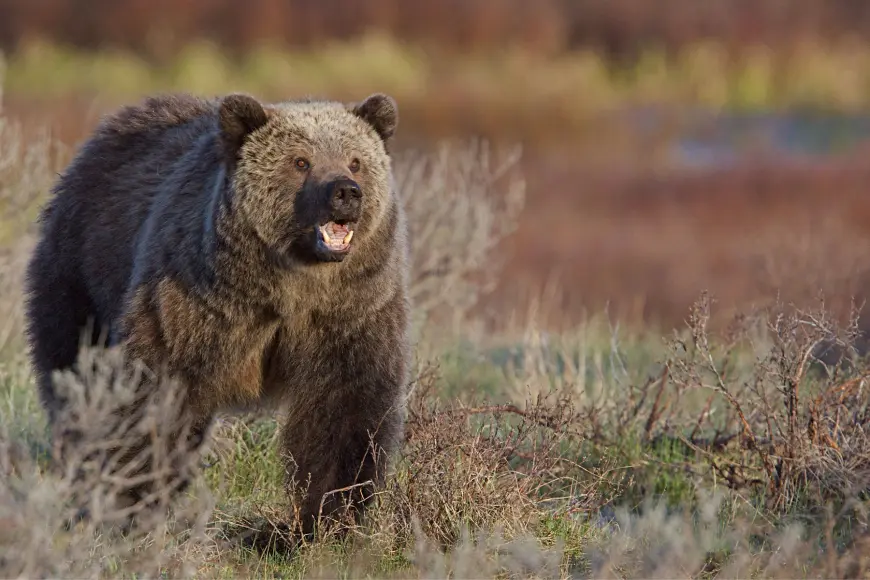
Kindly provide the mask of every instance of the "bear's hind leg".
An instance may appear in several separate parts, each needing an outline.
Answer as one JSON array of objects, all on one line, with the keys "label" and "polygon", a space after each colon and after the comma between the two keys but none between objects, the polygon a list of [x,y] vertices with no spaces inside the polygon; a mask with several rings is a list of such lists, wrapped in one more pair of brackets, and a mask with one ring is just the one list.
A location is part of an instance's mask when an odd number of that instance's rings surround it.
[{"label": "bear's hind leg", "polygon": [[37,251],[27,272],[27,292],[25,304],[26,332],[30,348],[30,356],[41,404],[48,415],[49,423],[53,425],[63,406],[63,400],[58,396],[52,375],[54,371],[74,369],[84,337],[89,346],[97,344],[105,332],[85,288],[71,273],[66,271],[69,265],[58,264],[41,256]]}]

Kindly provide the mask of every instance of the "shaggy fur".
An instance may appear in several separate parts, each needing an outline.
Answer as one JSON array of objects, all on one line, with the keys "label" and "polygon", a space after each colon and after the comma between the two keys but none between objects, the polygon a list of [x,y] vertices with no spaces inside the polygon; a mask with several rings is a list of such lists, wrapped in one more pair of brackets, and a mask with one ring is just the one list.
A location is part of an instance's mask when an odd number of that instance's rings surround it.
[{"label": "shaggy fur", "polygon": [[[216,413],[264,403],[281,404],[287,415],[281,439],[290,474],[309,488],[301,513],[305,531],[310,531],[316,512],[333,513],[344,496],[327,492],[370,480],[381,482],[385,465],[370,446],[392,453],[402,438],[404,391],[408,378],[408,261],[403,211],[393,189],[388,145],[398,122],[396,103],[386,95],[374,95],[356,105],[310,100],[266,105],[245,94],[207,100],[187,95],[153,97],[106,118],[64,173],[42,215],[42,235],[28,268],[28,330],[41,400],[53,422],[64,405],[52,384],[52,370],[74,368],[83,328],[108,333],[109,341],[156,373],[167,372],[185,385],[190,415],[203,435]],[[354,234],[347,253],[326,250],[317,228],[330,220],[352,223]]]}]

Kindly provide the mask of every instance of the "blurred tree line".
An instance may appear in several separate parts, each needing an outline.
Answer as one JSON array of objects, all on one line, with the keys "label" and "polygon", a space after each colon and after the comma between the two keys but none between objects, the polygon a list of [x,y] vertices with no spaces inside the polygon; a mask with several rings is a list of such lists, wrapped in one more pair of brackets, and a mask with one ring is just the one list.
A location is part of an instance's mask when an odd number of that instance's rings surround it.
[{"label": "blurred tree line", "polygon": [[828,40],[846,35],[870,36],[870,0],[390,0],[0,0],[0,48],[11,52],[22,42],[36,37],[84,48],[114,47],[132,50],[147,58],[158,60],[169,57],[181,46],[197,38],[211,39],[230,53],[243,51],[262,41],[273,41],[290,46],[310,46],[334,39],[346,39],[374,30],[386,32],[397,38],[434,47],[465,50],[499,48],[515,43],[530,51],[549,54],[567,49],[593,48],[615,58],[631,58],[650,44],[670,52],[693,40],[715,39],[734,49],[743,44],[762,42],[780,50],[804,39]]}]

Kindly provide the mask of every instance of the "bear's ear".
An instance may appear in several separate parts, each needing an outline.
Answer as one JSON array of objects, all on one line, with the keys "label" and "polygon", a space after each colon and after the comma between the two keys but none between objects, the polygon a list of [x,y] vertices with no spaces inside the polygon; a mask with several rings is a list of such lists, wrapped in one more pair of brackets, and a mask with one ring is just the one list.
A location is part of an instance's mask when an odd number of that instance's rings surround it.
[{"label": "bear's ear", "polygon": [[251,133],[266,124],[268,117],[262,105],[254,97],[244,94],[231,94],[222,99],[219,111],[219,122],[221,141],[228,158],[235,159],[246,138]]},{"label": "bear's ear", "polygon": [[385,94],[378,93],[369,96],[362,102],[357,104],[352,107],[352,113],[363,119],[371,125],[386,144],[395,133],[398,123],[398,106],[393,98]]}]

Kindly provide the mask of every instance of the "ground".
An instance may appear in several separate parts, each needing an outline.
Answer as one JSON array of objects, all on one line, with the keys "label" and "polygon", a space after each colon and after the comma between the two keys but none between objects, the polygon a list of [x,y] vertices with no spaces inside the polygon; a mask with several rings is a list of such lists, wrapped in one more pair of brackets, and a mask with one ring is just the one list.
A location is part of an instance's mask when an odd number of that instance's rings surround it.
[{"label": "ground", "polygon": [[[708,300],[702,296],[692,318],[694,327],[671,340],[614,334],[604,321],[594,320],[577,332],[543,340],[533,334],[514,344],[444,349],[436,365],[421,364],[408,426],[408,439],[395,473],[365,525],[353,528],[347,539],[318,538],[292,553],[255,551],[238,542],[246,530],[291,513],[282,493],[282,467],[274,451],[275,421],[270,416],[227,417],[218,428],[201,485],[179,504],[170,520],[157,519],[126,539],[100,528],[61,530],[62,500],[72,491],[46,471],[44,423],[22,358],[4,363],[1,406],[8,454],[1,464],[12,471],[0,490],[0,512],[9,532],[1,538],[3,575],[153,574],[234,577],[398,576],[452,577],[662,577],[760,575],[767,577],[839,576],[866,573],[865,490],[869,447],[863,435],[865,369],[840,370],[832,376],[803,359],[808,347],[829,325],[814,312],[746,320],[729,336],[707,337]],[[793,418],[788,409],[799,398]]]}]

